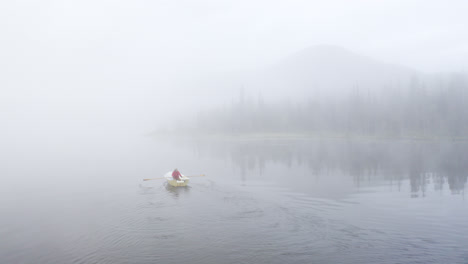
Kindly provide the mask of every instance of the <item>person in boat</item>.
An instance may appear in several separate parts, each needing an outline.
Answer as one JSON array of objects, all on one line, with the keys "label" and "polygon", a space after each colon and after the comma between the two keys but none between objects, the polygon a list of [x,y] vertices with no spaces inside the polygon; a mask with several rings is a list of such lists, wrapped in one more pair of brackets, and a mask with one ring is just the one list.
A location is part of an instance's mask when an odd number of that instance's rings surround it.
[{"label": "person in boat", "polygon": [[172,177],[176,180],[181,180],[182,175],[181,174],[176,167],[172,173]]}]

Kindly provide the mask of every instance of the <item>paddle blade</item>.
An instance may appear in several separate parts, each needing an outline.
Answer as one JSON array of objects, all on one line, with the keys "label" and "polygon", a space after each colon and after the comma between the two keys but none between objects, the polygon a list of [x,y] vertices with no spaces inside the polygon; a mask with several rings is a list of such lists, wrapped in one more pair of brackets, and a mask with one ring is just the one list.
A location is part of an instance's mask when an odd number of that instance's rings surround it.
[{"label": "paddle blade", "polygon": [[146,181],[160,179],[165,179],[165,177],[158,177],[160,178],[155,178],[143,179],[143,181]]}]

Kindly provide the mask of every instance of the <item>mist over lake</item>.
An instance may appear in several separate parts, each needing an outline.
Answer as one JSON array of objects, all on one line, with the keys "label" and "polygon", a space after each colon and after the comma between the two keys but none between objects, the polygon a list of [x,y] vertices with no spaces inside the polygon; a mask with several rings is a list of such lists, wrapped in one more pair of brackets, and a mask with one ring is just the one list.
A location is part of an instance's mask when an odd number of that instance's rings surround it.
[{"label": "mist over lake", "polygon": [[[359,262],[406,263],[409,259],[432,263],[446,262],[463,263],[465,259],[467,216],[465,196],[466,174],[465,143],[456,142],[380,141],[331,139],[325,140],[186,140],[178,143],[153,137],[140,137],[124,143],[112,142],[114,152],[108,152],[108,144],[82,145],[82,151],[76,151],[73,159],[50,155],[34,161],[23,159],[24,169],[2,166],[2,175],[16,179],[7,186],[2,186],[2,215],[3,237],[0,251],[5,261],[31,263],[38,261],[46,263],[81,262],[143,263],[218,262],[298,263],[311,260],[321,263],[336,262],[352,263]],[[141,182],[142,178],[159,176],[154,171],[166,172],[174,169],[166,164],[187,164],[179,169],[187,175],[206,173],[204,177],[193,177],[188,187],[172,187],[159,180]],[[34,174],[43,175],[44,179],[33,178]],[[186,249],[180,253],[178,246]]]},{"label": "mist over lake", "polygon": [[139,1],[105,1],[10,1],[0,4],[0,210],[0,263],[266,263],[426,263],[468,263],[468,208],[466,197],[468,174],[468,51],[466,1],[411,1],[287,1]]}]

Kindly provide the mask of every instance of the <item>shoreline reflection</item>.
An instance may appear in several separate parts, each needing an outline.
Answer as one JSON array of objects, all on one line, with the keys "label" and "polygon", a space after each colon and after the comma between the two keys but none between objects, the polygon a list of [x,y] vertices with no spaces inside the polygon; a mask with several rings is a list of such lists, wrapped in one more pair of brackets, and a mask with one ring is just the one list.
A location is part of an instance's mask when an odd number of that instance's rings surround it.
[{"label": "shoreline reflection", "polygon": [[337,139],[315,139],[313,140],[283,140],[275,141],[261,140],[229,141],[215,140],[217,141],[203,140],[186,141],[185,146],[193,149],[197,156],[207,156],[211,158],[229,160],[240,173],[241,181],[245,183],[248,173],[254,172],[262,175],[268,166],[279,164],[291,169],[301,167],[313,176],[326,175],[339,173],[352,177],[354,182],[357,186],[375,179],[380,178],[391,184],[401,185],[402,181],[409,180],[411,197],[425,196],[430,184],[434,184],[434,191],[441,190],[447,186],[452,194],[463,194],[466,187],[468,178],[468,142],[457,142],[445,141],[437,142],[415,141],[392,141]]}]

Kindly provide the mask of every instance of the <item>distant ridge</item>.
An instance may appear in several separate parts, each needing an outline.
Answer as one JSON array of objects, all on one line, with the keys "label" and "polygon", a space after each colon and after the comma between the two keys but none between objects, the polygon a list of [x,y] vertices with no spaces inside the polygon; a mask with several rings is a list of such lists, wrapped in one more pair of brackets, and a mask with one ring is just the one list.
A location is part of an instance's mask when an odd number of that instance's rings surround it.
[{"label": "distant ridge", "polygon": [[427,80],[427,75],[407,67],[386,63],[370,57],[362,55],[339,46],[329,45],[319,45],[306,48],[288,55],[269,66],[261,69],[246,71],[215,73],[207,75],[195,75],[191,78],[177,80],[177,85],[171,90],[184,93],[185,98],[189,98],[185,104],[190,104],[194,107],[201,108],[207,107],[215,101],[225,105],[237,100],[241,93],[252,99],[260,96],[266,100],[281,101],[286,99],[291,101],[306,100],[315,98],[320,100],[332,97],[348,97],[353,93],[360,93],[372,96],[387,96],[388,94],[405,93],[414,79]]},{"label": "distant ridge", "polygon": [[243,82],[253,89],[261,90],[263,94],[270,94],[278,96],[288,95],[292,97],[316,95],[345,95],[354,90],[360,90],[374,93],[389,89],[395,90],[407,85],[415,75],[420,74],[415,70],[401,66],[389,64],[352,52],[342,47],[330,45],[319,45],[310,47],[294,53],[262,71],[252,73],[245,77]]}]

